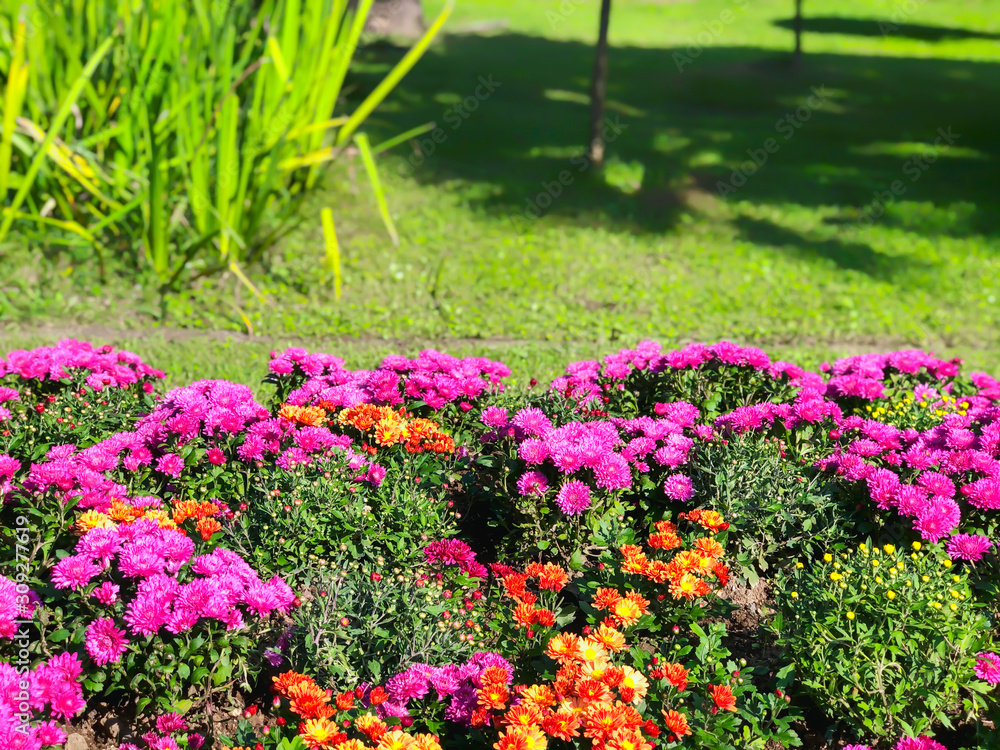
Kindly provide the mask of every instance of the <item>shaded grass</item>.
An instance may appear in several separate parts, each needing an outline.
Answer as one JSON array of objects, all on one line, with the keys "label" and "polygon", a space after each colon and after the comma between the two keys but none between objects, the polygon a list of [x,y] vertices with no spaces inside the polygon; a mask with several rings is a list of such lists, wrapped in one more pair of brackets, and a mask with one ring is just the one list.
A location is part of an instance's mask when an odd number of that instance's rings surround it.
[{"label": "shaded grass", "polygon": [[[604,172],[580,167],[596,11],[586,3],[557,23],[548,15],[560,2],[481,0],[460,5],[452,27],[505,19],[506,26],[486,34],[454,34],[433,49],[375,116],[372,142],[433,120],[442,128],[443,143],[423,138],[381,156],[380,165],[402,244],[391,247],[369,194],[342,164],[304,210],[302,225],[254,276],[274,304],[261,307],[231,278],[211,279],[167,301],[165,321],[152,291],[113,278],[101,286],[86,267],[63,255],[42,266],[25,263],[0,284],[1,348],[50,340],[53,335],[88,331],[132,348],[182,380],[210,376],[253,382],[265,371],[268,350],[291,342],[344,356],[355,366],[369,365],[389,351],[413,352],[423,346],[504,359],[523,380],[557,373],[565,363],[654,337],[665,343],[730,338],[812,365],[838,355],[915,345],[966,358],[973,367],[1000,373],[1000,193],[996,191],[998,147],[992,104],[1000,93],[1000,21],[988,2],[921,3],[905,20],[906,34],[871,35],[872,18],[892,19],[897,4],[841,1],[827,4],[807,28],[805,65],[797,72],[787,68],[789,2],[755,1],[695,56],[690,46],[733,2],[615,2],[608,113],[625,127],[609,146]],[[323,242],[318,216],[324,206],[336,207],[343,258],[343,299],[338,303],[322,270]],[[357,98],[403,53],[382,43],[368,49],[353,78]],[[719,191],[770,138],[780,147],[732,193]],[[456,108],[489,76],[501,84],[464,117]],[[174,328],[252,332],[257,338],[182,337]],[[565,171],[573,178],[546,207],[539,198]],[[898,181],[905,188],[879,212],[875,198]],[[934,146],[941,127],[958,136],[951,147]],[[827,94],[823,107],[808,107],[814,87]],[[786,139],[778,121],[797,118]],[[524,214],[534,202],[541,218]]]}]

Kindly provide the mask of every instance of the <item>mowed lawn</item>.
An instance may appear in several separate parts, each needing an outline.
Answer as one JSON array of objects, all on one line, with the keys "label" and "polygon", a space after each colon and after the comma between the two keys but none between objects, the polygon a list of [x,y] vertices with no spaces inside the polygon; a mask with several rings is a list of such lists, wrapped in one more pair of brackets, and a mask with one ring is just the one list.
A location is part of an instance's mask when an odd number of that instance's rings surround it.
[{"label": "mowed lawn", "polygon": [[[373,143],[428,122],[437,128],[380,156],[379,164],[402,244],[389,244],[360,165],[338,165],[302,214],[302,224],[252,277],[269,298],[264,305],[232,278],[210,279],[159,307],[153,289],[113,278],[101,286],[88,266],[55,257],[49,266],[14,254],[0,286],[0,349],[42,344],[62,335],[80,335],[129,347],[171,372],[176,380],[221,376],[252,383],[263,375],[268,351],[291,343],[338,354],[360,368],[391,351],[408,353],[424,347],[504,359],[521,379],[550,376],[573,358],[588,358],[652,337],[666,344],[728,338],[811,364],[847,353],[916,346],[964,358],[975,368],[1000,374],[1000,203],[996,101],[1000,100],[1000,21],[994,0],[805,3],[804,59],[797,69],[790,64],[792,0],[614,0],[605,169],[597,170],[583,158],[598,0],[460,0],[448,31],[377,113],[371,128]],[[319,267],[323,252],[318,211],[332,207],[342,243],[345,291],[339,301]],[[352,75],[352,100],[359,100],[404,49],[381,42],[365,49]],[[444,5],[443,0],[424,0],[429,17]]]}]

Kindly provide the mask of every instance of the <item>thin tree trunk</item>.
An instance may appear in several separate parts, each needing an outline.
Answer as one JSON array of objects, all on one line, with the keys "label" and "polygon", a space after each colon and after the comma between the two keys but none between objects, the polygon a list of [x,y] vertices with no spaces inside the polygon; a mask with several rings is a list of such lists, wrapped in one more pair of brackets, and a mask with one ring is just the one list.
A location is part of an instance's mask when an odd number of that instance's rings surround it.
[{"label": "thin tree trunk", "polygon": [[795,47],[793,57],[793,65],[798,68],[801,64],[802,58],[802,0],[795,0],[795,14],[794,21]]},{"label": "thin tree trunk", "polygon": [[604,121],[604,109],[607,90],[608,68],[608,33],[611,5],[611,0],[602,0],[599,36],[596,52],[591,91],[591,103],[589,136],[587,152],[592,163],[599,166],[603,163],[605,146],[602,136]]}]

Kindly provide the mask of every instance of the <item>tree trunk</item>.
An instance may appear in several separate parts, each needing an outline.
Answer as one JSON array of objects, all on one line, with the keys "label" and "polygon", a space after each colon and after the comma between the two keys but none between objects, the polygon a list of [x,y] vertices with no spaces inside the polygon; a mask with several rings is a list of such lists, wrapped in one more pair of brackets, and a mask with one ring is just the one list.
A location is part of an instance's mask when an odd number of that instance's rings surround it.
[{"label": "tree trunk", "polygon": [[793,57],[793,65],[798,68],[801,64],[802,58],[802,0],[795,0],[794,32],[795,34],[795,47]]},{"label": "tree trunk", "polygon": [[602,0],[599,35],[596,52],[591,91],[591,103],[589,136],[587,150],[587,154],[592,164],[599,166],[603,163],[605,146],[602,136],[604,121],[604,109],[607,90],[608,68],[608,33],[611,4],[611,0]]}]

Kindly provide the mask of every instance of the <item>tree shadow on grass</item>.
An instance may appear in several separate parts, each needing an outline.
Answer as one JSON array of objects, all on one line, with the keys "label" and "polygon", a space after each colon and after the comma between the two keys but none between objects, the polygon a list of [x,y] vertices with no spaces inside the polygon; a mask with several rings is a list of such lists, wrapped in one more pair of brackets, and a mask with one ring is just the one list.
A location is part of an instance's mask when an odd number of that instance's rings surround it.
[{"label": "tree shadow on grass", "polygon": [[[1000,148],[990,107],[1000,92],[1000,64],[975,61],[810,54],[797,72],[771,52],[745,47],[708,47],[692,56],[689,50],[617,47],[610,54],[608,165],[601,171],[591,168],[581,156],[586,133],[592,46],[507,32],[492,36],[451,36],[430,51],[379,111],[378,134],[387,137],[433,120],[440,130],[394,149],[398,161],[385,161],[386,169],[428,185],[457,179],[481,184],[471,204],[523,227],[541,214],[553,221],[618,227],[625,231],[661,233],[675,226],[681,216],[725,201],[835,209],[845,216],[857,215],[895,181],[906,181],[904,200],[941,209],[933,225],[939,235],[1000,234],[1000,195],[995,189]],[[736,227],[764,242],[794,246],[804,253],[878,275],[892,273],[875,252],[854,243],[814,243],[745,221]],[[367,53],[371,72],[356,76],[361,97],[403,52],[384,48]],[[731,194],[722,189],[755,156],[767,156]],[[949,207],[964,206],[960,223],[948,221]],[[906,256],[891,261],[896,268],[909,262]],[[941,132],[950,133],[950,144],[941,140]]]},{"label": "tree shadow on grass", "polygon": [[[1000,39],[1000,34],[958,28],[896,22],[890,18],[878,18],[864,19],[840,17],[819,17],[806,15],[802,20],[802,29],[804,33],[814,33],[877,37],[882,36],[903,37],[923,41],[937,42],[948,40],[989,39]],[[774,22],[775,26],[794,31],[795,25],[794,19],[782,19]]]},{"label": "tree shadow on grass", "polygon": [[842,239],[812,239],[786,227],[767,221],[740,215],[734,222],[739,229],[742,237],[756,244],[771,247],[790,254],[830,262],[838,269],[859,272],[881,281],[894,281],[904,272],[931,270],[929,264],[919,259],[908,259],[903,263],[899,257],[883,255],[865,244]]}]

